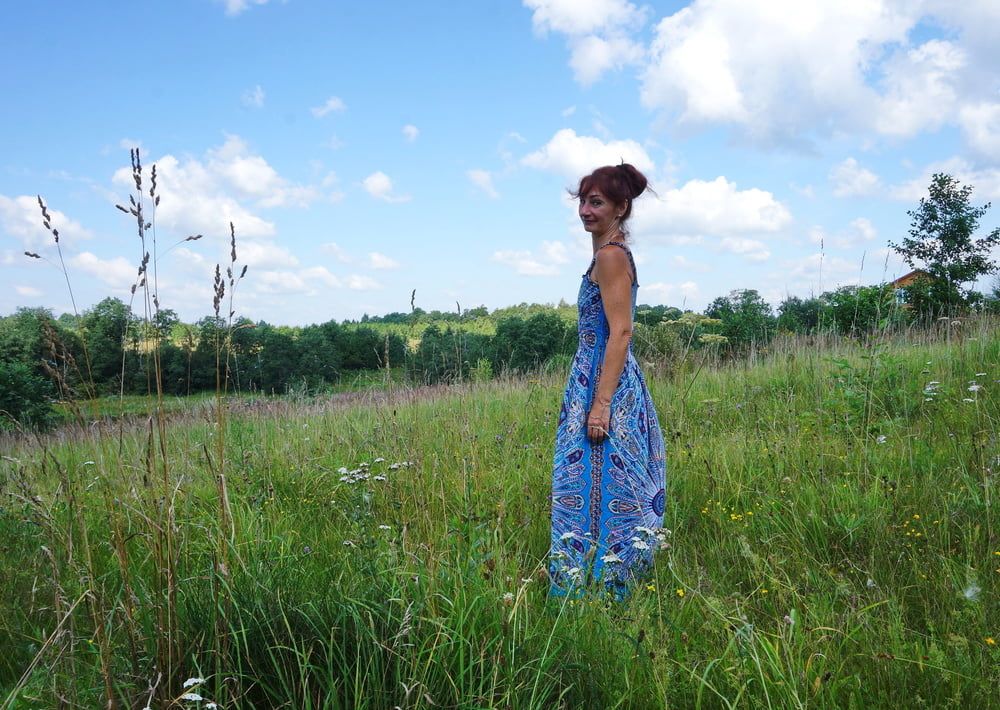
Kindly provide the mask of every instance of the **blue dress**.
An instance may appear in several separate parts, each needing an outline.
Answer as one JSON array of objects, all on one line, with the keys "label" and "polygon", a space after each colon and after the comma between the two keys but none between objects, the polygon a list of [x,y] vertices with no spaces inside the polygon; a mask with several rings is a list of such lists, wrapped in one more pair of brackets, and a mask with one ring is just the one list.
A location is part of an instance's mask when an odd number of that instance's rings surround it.
[{"label": "blue dress", "polygon": [[[624,369],[612,399],[609,433],[602,443],[592,444],[587,437],[586,420],[598,386],[609,330],[599,287],[590,277],[596,255],[582,280],[578,298],[578,348],[572,364],[559,417],[553,465],[551,548],[549,567],[552,595],[576,594],[595,581],[618,599],[627,595],[629,584],[651,567],[665,508],[665,448],[655,409],[640,369],[629,347]],[[635,265],[630,252],[622,242],[610,243],[625,250],[635,275]],[[634,316],[638,278],[632,284],[632,307]]]}]

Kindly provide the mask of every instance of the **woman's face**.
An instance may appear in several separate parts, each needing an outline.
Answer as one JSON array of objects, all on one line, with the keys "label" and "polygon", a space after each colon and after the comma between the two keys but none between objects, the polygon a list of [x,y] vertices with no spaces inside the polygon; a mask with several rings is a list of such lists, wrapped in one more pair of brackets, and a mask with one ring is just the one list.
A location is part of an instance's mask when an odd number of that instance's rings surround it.
[{"label": "woman's face", "polygon": [[615,220],[621,214],[621,207],[611,202],[596,188],[591,188],[586,195],[580,197],[578,212],[585,230],[593,235],[602,235],[610,230]]}]

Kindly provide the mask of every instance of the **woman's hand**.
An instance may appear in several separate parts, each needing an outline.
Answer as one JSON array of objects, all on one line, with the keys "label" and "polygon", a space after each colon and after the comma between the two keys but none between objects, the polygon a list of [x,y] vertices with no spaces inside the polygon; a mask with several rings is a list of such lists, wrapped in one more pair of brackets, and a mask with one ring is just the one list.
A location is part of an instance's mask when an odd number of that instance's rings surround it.
[{"label": "woman's hand", "polygon": [[604,404],[595,401],[587,417],[587,436],[590,441],[595,444],[600,443],[607,437],[610,427],[610,403]]}]

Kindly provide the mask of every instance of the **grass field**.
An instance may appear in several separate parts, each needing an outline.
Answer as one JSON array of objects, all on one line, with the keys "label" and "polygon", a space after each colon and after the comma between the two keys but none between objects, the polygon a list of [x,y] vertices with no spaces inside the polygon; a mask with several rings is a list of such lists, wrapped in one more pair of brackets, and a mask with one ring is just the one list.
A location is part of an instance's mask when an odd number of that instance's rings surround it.
[{"label": "grass field", "polygon": [[1000,335],[986,327],[958,342],[787,349],[743,365],[698,369],[695,362],[650,381],[668,442],[668,549],[659,551],[654,576],[626,602],[546,599],[551,450],[562,387],[561,376],[360,396],[348,406],[314,398],[262,400],[186,418],[141,420],[123,431],[80,430],[10,447],[0,464],[0,698],[3,708],[100,707],[111,697],[120,707],[396,708],[806,708],[988,707],[1000,705],[1000,532],[995,499],[1000,461]]}]

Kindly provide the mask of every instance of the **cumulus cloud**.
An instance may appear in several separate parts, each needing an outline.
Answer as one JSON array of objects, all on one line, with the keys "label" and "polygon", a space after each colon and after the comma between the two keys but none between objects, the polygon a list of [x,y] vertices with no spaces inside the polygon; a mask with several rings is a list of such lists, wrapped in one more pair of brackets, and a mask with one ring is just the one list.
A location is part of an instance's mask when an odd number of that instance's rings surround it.
[{"label": "cumulus cloud", "polygon": [[819,226],[815,226],[809,230],[808,239],[811,243],[819,245],[824,248],[831,248],[845,249],[872,244],[878,235],[876,228],[868,218],[859,217],[851,221],[847,229],[836,233],[831,234]]},{"label": "cumulus cloud", "polygon": [[953,157],[946,160],[932,163],[924,167],[918,176],[906,182],[893,186],[888,194],[895,199],[915,203],[928,196],[928,189],[934,173],[947,173],[966,186],[971,184],[974,188],[972,199],[973,203],[1000,199],[1000,167],[984,167],[978,168],[964,158]]},{"label": "cumulus cloud", "polygon": [[412,143],[418,138],[420,133],[419,128],[411,124],[403,125],[402,132],[407,141]]},{"label": "cumulus cloud", "polygon": [[498,199],[500,196],[493,184],[492,176],[490,172],[482,169],[473,169],[466,172],[467,178],[478,188],[488,196],[493,199]]},{"label": "cumulus cloud", "polygon": [[832,185],[834,195],[839,197],[860,196],[870,195],[876,192],[880,187],[880,180],[876,174],[860,165],[852,156],[837,165],[829,172],[829,178]]},{"label": "cumulus cloud", "polygon": [[628,65],[640,63],[645,54],[643,46],[631,38],[630,34],[641,27],[646,22],[647,12],[626,0],[524,0],[524,5],[533,11],[532,22],[536,34],[543,36],[551,32],[565,34],[570,52],[570,65],[578,82],[585,86],[594,83],[609,69],[620,69]]},{"label": "cumulus cloud", "polygon": [[369,276],[351,274],[345,277],[337,276],[321,265],[295,270],[268,270],[257,273],[255,287],[260,293],[271,294],[295,294],[316,295],[327,289],[370,290],[380,288],[380,284]]},{"label": "cumulus cloud", "polygon": [[[769,192],[757,188],[741,189],[722,175],[711,181],[692,180],[680,187],[660,192],[659,198],[645,198],[637,205],[634,217],[634,231],[675,244],[696,243],[704,239],[748,237],[779,232],[792,222],[789,210]],[[766,250],[751,248],[737,251],[744,242],[729,241],[726,248],[737,253],[761,255]]]},{"label": "cumulus cloud", "polygon": [[648,174],[652,172],[654,165],[652,160],[642,146],[634,140],[614,140],[606,142],[592,136],[579,136],[573,129],[560,129],[542,148],[522,158],[522,165],[557,173],[569,179],[577,179],[602,165],[613,165],[624,161],[632,164],[641,171]]},{"label": "cumulus cloud", "polygon": [[554,263],[542,261],[531,252],[526,250],[501,250],[496,252],[491,256],[492,261],[499,263],[514,269],[516,274],[530,276],[554,276],[560,272]]},{"label": "cumulus cloud", "polygon": [[678,254],[671,257],[669,261],[674,268],[686,271],[708,272],[710,269],[709,265],[701,262],[694,261],[683,255]]},{"label": "cumulus cloud", "polygon": [[[24,248],[35,251],[48,246],[54,246],[53,235],[43,227],[41,211],[36,196],[25,196],[10,197],[0,194],[0,231],[20,240]],[[79,241],[92,238],[91,232],[59,210],[47,205],[48,212],[51,218],[51,226],[59,231],[62,246],[73,245]]]},{"label": "cumulus cloud", "polygon": [[1000,102],[982,102],[963,106],[959,112],[959,121],[967,141],[971,148],[986,159],[1000,161]]},{"label": "cumulus cloud", "polygon": [[265,100],[265,92],[259,84],[252,89],[248,90],[243,94],[242,99],[243,105],[252,108],[259,108],[263,107]]},{"label": "cumulus cloud", "polygon": [[400,263],[397,261],[379,252],[371,252],[368,254],[369,260],[369,266],[374,269],[381,270],[395,269],[400,267]]},{"label": "cumulus cloud", "polygon": [[314,117],[321,118],[333,112],[342,112],[347,109],[345,103],[338,96],[331,96],[321,105],[310,110]]},{"label": "cumulus cloud", "polygon": [[719,243],[719,248],[723,251],[730,252],[742,256],[750,261],[766,261],[770,256],[770,252],[762,241],[747,238],[731,237],[725,237]]},{"label": "cumulus cloud", "polygon": [[642,285],[643,299],[651,302],[656,296],[663,303],[682,301],[689,308],[691,303],[700,299],[701,295],[699,287],[696,282],[688,280],[680,283],[658,282]]},{"label": "cumulus cloud", "polygon": [[138,267],[122,257],[117,257],[110,259],[103,259],[88,251],[83,251],[67,260],[70,266],[98,279],[108,286],[125,289],[130,287],[137,279]]},{"label": "cumulus cloud", "polygon": [[882,133],[893,136],[910,137],[924,130],[935,130],[945,123],[951,112],[941,109],[946,106],[954,106],[957,102],[956,82],[960,71],[968,61],[965,52],[953,43],[941,40],[932,40],[898,55],[886,62],[884,83],[885,92],[879,103],[875,121],[876,128]]},{"label": "cumulus cloud", "polygon": [[340,246],[334,242],[329,242],[321,245],[320,246],[321,251],[331,254],[336,260],[342,263],[349,263],[352,261],[352,257]]},{"label": "cumulus cloud", "polygon": [[226,14],[230,16],[235,16],[240,14],[248,9],[252,6],[259,6],[267,4],[268,0],[216,0],[224,5]]},{"label": "cumulus cloud", "polygon": [[43,295],[43,291],[37,288],[31,286],[15,285],[14,288],[16,293],[21,296],[31,298]]},{"label": "cumulus cloud", "polygon": [[389,176],[379,170],[364,179],[362,184],[364,188],[371,196],[384,201],[392,203],[397,203],[409,201],[412,198],[408,195],[398,195],[394,193],[394,189],[392,181]]},{"label": "cumulus cloud", "polygon": [[[158,192],[162,199],[156,214],[158,224],[176,232],[216,234],[227,231],[229,222],[235,223],[238,236],[252,238],[274,236],[275,225],[254,213],[252,208],[305,207],[320,194],[314,187],[295,184],[280,176],[262,156],[253,154],[239,136],[228,136],[222,146],[208,150],[203,158],[186,157],[182,160],[169,154],[155,160],[158,172]],[[114,183],[127,190],[134,189],[130,167],[123,167],[114,174]]]}]

